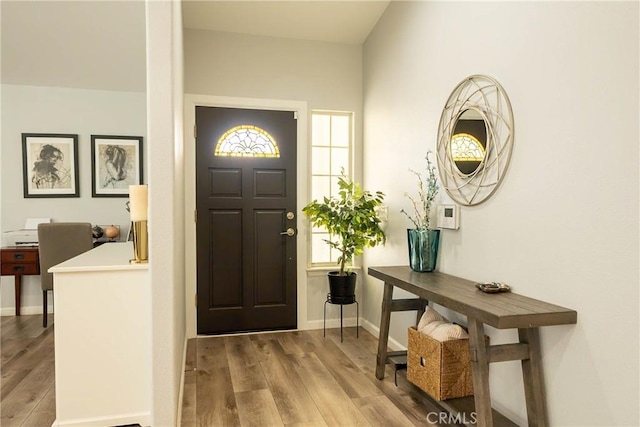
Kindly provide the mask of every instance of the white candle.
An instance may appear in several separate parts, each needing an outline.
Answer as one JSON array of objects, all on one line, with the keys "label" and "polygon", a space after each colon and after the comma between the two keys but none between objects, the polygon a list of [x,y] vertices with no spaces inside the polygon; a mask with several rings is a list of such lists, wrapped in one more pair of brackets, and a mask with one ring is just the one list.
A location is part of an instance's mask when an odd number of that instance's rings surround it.
[{"label": "white candle", "polygon": [[148,185],[129,185],[130,205],[130,217],[132,222],[142,221],[146,221],[148,218],[147,212],[148,204]]}]

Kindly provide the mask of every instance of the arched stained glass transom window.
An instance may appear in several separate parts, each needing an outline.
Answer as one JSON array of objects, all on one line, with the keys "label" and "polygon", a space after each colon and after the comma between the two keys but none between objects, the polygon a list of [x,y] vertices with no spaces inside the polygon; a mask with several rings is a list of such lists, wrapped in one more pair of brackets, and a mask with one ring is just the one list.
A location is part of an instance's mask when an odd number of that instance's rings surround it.
[{"label": "arched stained glass transom window", "polygon": [[280,157],[279,148],[274,138],[266,131],[259,127],[251,125],[240,125],[230,129],[223,134],[217,143],[214,154],[216,156],[241,157],[261,157],[276,158]]},{"label": "arched stained glass transom window", "polygon": [[484,160],[485,150],[479,140],[472,135],[465,133],[460,133],[453,136],[451,140],[451,153],[453,161],[480,161]]}]

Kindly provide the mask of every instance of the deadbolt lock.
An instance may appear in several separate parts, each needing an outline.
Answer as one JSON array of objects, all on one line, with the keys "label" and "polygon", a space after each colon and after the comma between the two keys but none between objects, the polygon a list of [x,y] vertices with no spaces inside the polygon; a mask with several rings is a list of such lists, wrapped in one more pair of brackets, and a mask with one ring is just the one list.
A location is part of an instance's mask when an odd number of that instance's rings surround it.
[{"label": "deadbolt lock", "polygon": [[293,212],[289,211],[290,212],[287,212],[286,216],[288,220],[290,220],[294,219],[295,215]]}]

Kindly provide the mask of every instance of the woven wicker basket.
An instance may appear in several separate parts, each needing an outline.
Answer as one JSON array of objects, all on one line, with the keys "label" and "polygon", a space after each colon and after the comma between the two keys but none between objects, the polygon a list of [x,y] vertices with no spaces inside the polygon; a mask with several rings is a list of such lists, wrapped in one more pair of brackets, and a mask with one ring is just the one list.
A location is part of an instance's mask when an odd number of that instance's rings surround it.
[{"label": "woven wicker basket", "polygon": [[[469,343],[468,339],[453,340],[441,342],[434,339],[417,331],[415,327],[408,328],[407,379],[437,400],[443,400],[473,395],[473,387]],[[485,336],[485,344],[488,344],[489,338]]]}]

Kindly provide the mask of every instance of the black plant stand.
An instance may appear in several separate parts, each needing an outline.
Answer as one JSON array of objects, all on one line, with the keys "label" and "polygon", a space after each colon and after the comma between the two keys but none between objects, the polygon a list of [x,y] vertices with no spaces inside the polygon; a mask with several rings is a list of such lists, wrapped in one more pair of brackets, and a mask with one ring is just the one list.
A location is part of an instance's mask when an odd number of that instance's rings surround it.
[{"label": "black plant stand", "polygon": [[339,297],[332,298],[331,293],[327,293],[327,298],[324,304],[323,332],[323,337],[326,336],[326,307],[327,303],[340,305],[340,328],[341,342],[343,342],[343,305],[349,305],[355,303],[357,312],[356,315],[356,338],[360,337],[359,336],[358,327],[359,329],[359,305],[356,299],[355,295]]}]

